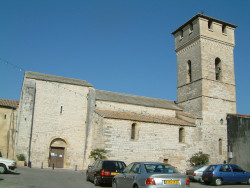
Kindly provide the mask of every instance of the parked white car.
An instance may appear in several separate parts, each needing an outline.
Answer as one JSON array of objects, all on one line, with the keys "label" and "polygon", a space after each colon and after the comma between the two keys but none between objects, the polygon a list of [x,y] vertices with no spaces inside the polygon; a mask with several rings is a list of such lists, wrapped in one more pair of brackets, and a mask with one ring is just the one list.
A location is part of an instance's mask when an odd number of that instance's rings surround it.
[{"label": "parked white car", "polygon": [[17,166],[16,167],[16,162],[13,160],[0,157],[0,174],[6,173],[6,172],[10,170],[14,170]]}]

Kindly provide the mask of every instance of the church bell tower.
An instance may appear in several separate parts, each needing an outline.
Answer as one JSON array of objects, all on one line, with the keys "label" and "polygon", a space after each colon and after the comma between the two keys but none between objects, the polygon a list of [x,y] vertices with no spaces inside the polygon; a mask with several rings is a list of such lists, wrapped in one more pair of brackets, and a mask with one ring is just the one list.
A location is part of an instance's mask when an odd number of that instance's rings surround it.
[{"label": "church bell tower", "polygon": [[185,111],[202,117],[204,124],[221,124],[226,123],[226,113],[236,113],[235,73],[234,72],[234,57],[233,52],[235,44],[234,34],[234,30],[237,26],[208,16],[201,14],[197,14],[192,18],[172,33],[175,38],[175,50],[177,54],[177,68],[178,72],[177,91],[177,101],[179,105],[183,107]]}]

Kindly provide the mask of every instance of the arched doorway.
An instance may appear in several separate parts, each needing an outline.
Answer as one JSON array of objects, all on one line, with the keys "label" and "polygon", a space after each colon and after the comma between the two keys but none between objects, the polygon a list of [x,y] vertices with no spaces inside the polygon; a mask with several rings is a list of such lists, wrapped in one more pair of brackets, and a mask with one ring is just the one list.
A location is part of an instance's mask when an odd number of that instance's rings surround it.
[{"label": "arched doorway", "polygon": [[49,164],[50,167],[60,168],[63,168],[64,166],[64,159],[66,144],[65,140],[64,140],[60,138],[57,138],[53,140],[52,141],[50,145]]}]

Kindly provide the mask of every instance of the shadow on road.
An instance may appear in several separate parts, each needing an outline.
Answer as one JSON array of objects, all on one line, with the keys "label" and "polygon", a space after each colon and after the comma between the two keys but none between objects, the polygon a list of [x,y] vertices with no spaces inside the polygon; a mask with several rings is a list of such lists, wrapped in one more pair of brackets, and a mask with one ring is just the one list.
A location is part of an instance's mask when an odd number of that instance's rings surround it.
[{"label": "shadow on road", "polygon": [[9,170],[6,174],[16,175],[20,175],[21,173],[10,171]]}]

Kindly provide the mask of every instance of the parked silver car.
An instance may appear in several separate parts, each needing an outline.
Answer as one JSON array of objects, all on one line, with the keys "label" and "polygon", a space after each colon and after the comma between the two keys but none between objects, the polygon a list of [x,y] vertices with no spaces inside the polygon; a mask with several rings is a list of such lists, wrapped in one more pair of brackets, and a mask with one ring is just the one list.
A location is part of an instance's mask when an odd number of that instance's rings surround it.
[{"label": "parked silver car", "polygon": [[206,166],[201,166],[194,168],[190,170],[188,170],[187,169],[186,174],[192,182],[193,181],[203,182],[202,177],[203,172],[205,171],[208,166],[209,165],[204,165]]},{"label": "parked silver car", "polygon": [[190,182],[189,177],[188,179],[186,175],[181,174],[177,171],[175,167],[171,166],[170,164],[155,162],[134,162],[127,166],[121,174],[114,176],[112,183],[112,188],[146,188],[144,187],[151,188],[149,187],[156,188],[160,188],[158,187],[165,188],[171,187],[182,188],[190,188]]}]

